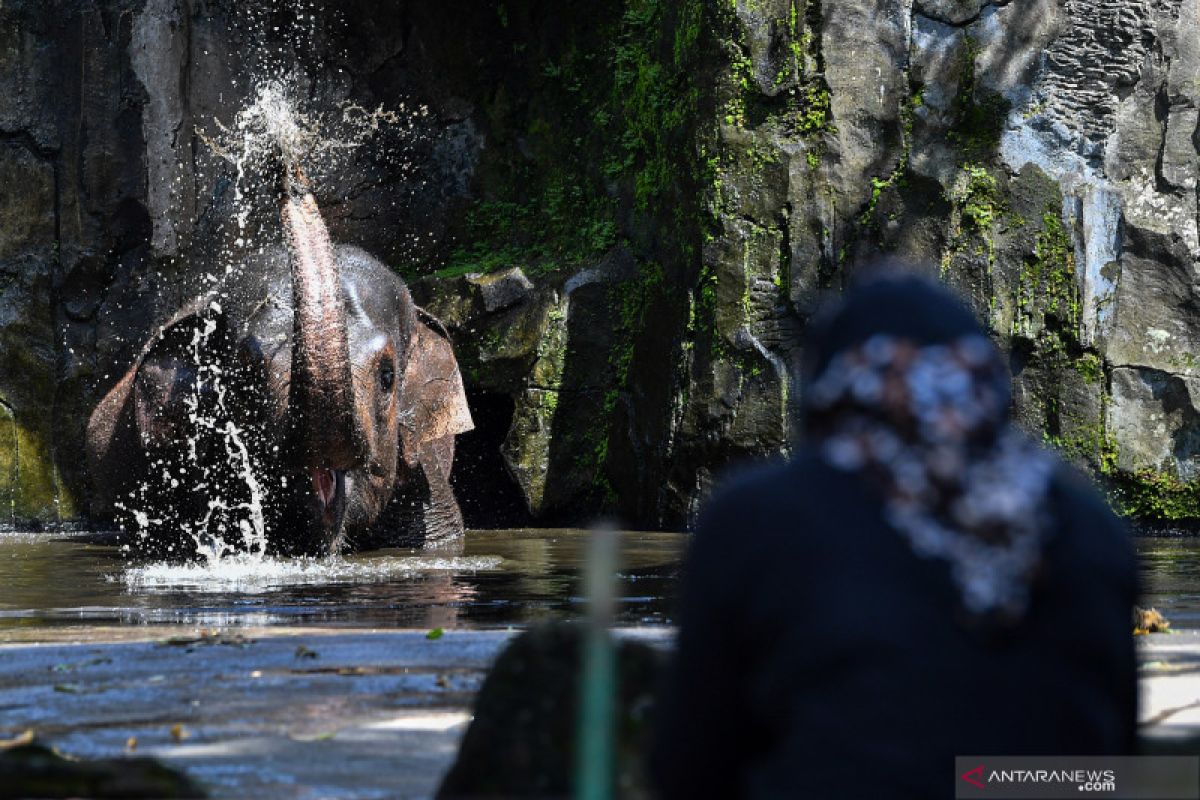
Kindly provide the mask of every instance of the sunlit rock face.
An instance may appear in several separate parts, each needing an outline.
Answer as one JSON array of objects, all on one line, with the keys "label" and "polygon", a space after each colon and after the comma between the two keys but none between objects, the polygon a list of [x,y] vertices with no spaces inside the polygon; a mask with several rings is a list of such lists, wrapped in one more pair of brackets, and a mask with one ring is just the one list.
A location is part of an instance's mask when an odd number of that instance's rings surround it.
[{"label": "sunlit rock face", "polygon": [[[85,495],[80,436],[85,414],[131,359],[133,346],[198,284],[201,247],[237,184],[237,170],[208,144],[254,100],[265,76],[283,80],[305,112],[335,122],[346,108],[428,111],[415,126],[388,126],[313,180],[334,239],[360,244],[406,275],[418,300],[448,323],[480,429],[463,439],[456,488],[471,523],[578,520],[609,511],[638,526],[685,526],[725,468],[794,447],[802,331],[816,304],[882,254],[915,261],[965,294],[1011,356],[1018,420],[1119,490],[1114,497],[1142,513],[1200,517],[1189,497],[1200,453],[1194,380],[1200,379],[1200,315],[1194,277],[1200,261],[1197,201],[1200,9],[1182,0],[1032,0],[1020,3],[826,0],[606,0],[581,8],[528,0],[487,3],[117,0],[59,8],[31,0],[7,0],[0,16],[0,179],[21,191],[0,193],[0,522],[74,519]],[[268,207],[244,219],[248,238],[273,224]]]},{"label": "sunlit rock face", "polygon": [[874,259],[893,255],[919,264],[965,294],[1012,359],[1016,416],[1026,428],[1108,482],[1118,503],[1138,512],[1169,517],[1200,515],[1200,505],[1174,502],[1191,491],[1198,449],[1189,379],[1195,374],[1196,300],[1193,276],[1200,259],[1196,243],[1197,85],[1199,41],[1194,3],[1049,1],[1028,3],[735,3],[731,13],[713,15],[726,57],[714,77],[715,115],[705,153],[716,163],[711,199],[716,219],[703,253],[703,275],[714,275],[716,355],[701,371],[695,359],[678,426],[671,432],[676,468],[667,487],[669,508],[688,516],[714,464],[764,449],[785,449],[788,427],[762,424],[794,418],[798,354],[795,336],[823,291],[840,288]]}]

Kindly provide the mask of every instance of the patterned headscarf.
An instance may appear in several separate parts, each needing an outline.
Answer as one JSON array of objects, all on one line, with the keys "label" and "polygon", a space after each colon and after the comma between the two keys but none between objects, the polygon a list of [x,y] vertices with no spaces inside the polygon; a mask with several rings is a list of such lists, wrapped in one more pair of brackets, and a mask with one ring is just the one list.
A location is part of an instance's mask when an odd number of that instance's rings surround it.
[{"label": "patterned headscarf", "polygon": [[1047,498],[1056,461],[1009,423],[1009,375],[998,351],[966,311],[947,293],[916,278],[882,281],[869,294],[888,299],[887,283],[896,283],[893,303],[914,305],[908,313],[943,315],[932,324],[915,316],[906,324],[894,305],[876,321],[881,331],[865,336],[871,325],[846,324],[846,316],[869,313],[871,303],[852,297],[825,325],[826,339],[839,340],[833,351],[818,354],[819,369],[809,377],[805,399],[807,432],[825,461],[838,470],[860,474],[883,495],[886,522],[900,533],[918,556],[946,561],[964,609],[974,617],[1011,621],[1019,620],[1028,608],[1031,587],[1050,527]]}]

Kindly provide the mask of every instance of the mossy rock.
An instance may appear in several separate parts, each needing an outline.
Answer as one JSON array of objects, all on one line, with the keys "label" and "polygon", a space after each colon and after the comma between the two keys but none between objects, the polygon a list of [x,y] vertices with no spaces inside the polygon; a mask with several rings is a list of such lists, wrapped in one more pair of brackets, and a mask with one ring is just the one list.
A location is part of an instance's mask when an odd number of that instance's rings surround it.
[{"label": "mossy rock", "polygon": [[[61,483],[48,442],[48,431],[28,425],[8,406],[0,401],[0,524],[52,523],[74,514],[74,506]],[[34,418],[43,423],[43,429],[50,416],[48,411]],[[61,507],[65,500],[67,508],[65,515]]]}]

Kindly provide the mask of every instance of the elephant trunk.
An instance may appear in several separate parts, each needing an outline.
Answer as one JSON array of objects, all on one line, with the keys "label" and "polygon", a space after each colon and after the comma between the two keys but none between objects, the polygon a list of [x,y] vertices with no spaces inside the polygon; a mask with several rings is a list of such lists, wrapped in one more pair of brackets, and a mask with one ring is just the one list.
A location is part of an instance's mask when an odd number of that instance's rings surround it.
[{"label": "elephant trunk", "polygon": [[335,479],[332,473],[352,469],[363,461],[364,438],[355,420],[352,375],[348,347],[346,314],[339,272],[330,238],[315,199],[302,172],[297,168],[287,176],[281,212],[293,284],[294,316],[293,352],[289,402],[297,423],[296,434],[305,465],[313,472],[315,487],[323,502],[334,487],[324,484]]}]

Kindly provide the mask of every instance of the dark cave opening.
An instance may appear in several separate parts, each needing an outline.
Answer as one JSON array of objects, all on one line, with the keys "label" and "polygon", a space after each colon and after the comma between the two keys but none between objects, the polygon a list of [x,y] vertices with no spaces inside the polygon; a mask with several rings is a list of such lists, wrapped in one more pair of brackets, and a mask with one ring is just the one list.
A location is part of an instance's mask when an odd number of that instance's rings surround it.
[{"label": "dark cave opening", "polygon": [[451,481],[467,527],[492,529],[529,527],[533,521],[520,488],[507,467],[500,449],[511,427],[515,406],[513,399],[506,394],[469,388],[467,392],[469,406],[475,426],[474,430],[457,437],[455,458]]}]

